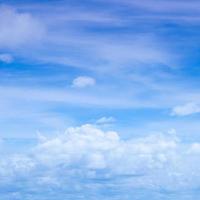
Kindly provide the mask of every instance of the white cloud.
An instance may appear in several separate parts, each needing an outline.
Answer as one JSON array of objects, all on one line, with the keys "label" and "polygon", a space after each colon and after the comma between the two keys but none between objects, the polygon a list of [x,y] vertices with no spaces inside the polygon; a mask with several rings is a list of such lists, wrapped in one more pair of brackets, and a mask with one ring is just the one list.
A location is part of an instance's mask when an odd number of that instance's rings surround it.
[{"label": "white cloud", "polygon": [[72,83],[72,86],[78,88],[82,88],[90,86],[94,86],[96,82],[97,81],[93,78],[88,76],[80,76],[76,78],[75,78]]},{"label": "white cloud", "polygon": [[191,102],[192,103],[187,103],[183,105],[174,107],[172,110],[171,115],[182,116],[190,115],[195,113],[199,113],[200,111],[200,106],[198,104]]},{"label": "white cloud", "polygon": [[0,6],[0,44],[1,48],[11,48],[22,47],[20,46],[27,44],[25,45],[35,44],[36,42],[37,41],[41,39],[45,31],[44,27],[39,20],[35,19],[31,14],[27,13],[19,12],[13,8],[11,7],[4,6]]},{"label": "white cloud", "polygon": [[103,125],[112,124],[116,121],[115,118],[111,117],[103,117],[99,119],[96,121],[97,126],[98,125]]},{"label": "white cloud", "polygon": [[12,63],[13,61],[13,57],[9,54],[0,54],[0,61],[3,62],[8,63]]},{"label": "white cloud", "polygon": [[[102,180],[113,177],[121,177],[125,176],[130,177],[126,187],[136,188],[140,187],[147,188],[154,188],[161,187],[166,189],[187,188],[195,188],[200,184],[199,180],[200,176],[199,169],[199,143],[186,144],[182,143],[174,134],[158,134],[134,139],[122,140],[116,132],[110,131],[103,131],[92,125],[87,124],[80,127],[76,127],[68,128],[64,134],[57,135],[53,138],[40,139],[39,143],[32,151],[30,155],[17,155],[9,157],[6,159],[0,159],[0,185],[3,177],[8,181],[14,182],[14,178],[22,176],[24,180],[30,182],[24,187],[29,187],[31,182],[36,187],[37,185],[46,184],[66,185],[71,188],[70,180],[77,181],[80,187],[84,187],[81,182],[80,178],[84,176],[84,180],[88,179],[101,177]],[[36,189],[41,191],[41,186]],[[60,173],[62,170],[62,176]]]},{"label": "white cloud", "polygon": [[84,125],[80,127],[72,128],[67,129],[64,135],[60,135],[59,137],[47,140],[44,142],[39,144],[36,149],[36,159],[43,163],[45,165],[51,165],[55,166],[64,161],[66,166],[69,166],[75,163],[80,164],[79,168],[80,167],[93,168],[97,169],[106,167],[104,152],[108,151],[113,148],[118,144],[119,137],[118,137],[117,133],[111,131],[107,132],[104,132],[99,129],[95,128],[95,126],[89,125]]}]

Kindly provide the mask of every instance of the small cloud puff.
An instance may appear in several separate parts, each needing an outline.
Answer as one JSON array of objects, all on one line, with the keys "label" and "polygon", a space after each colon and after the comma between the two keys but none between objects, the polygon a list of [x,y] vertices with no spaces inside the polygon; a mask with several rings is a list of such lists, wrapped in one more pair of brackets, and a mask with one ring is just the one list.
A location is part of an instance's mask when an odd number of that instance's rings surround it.
[{"label": "small cloud puff", "polygon": [[198,113],[200,112],[200,105],[197,104],[193,102],[189,102],[191,103],[187,103],[183,105],[177,106],[172,109],[171,115],[174,116],[185,116],[193,114]]},{"label": "small cloud puff", "polygon": [[13,62],[13,57],[9,54],[0,54],[0,61],[5,63],[9,63],[8,64]]},{"label": "small cloud puff", "polygon": [[116,119],[112,117],[103,117],[99,119],[96,121],[97,126],[98,125],[107,125],[112,124],[116,122]]},{"label": "small cloud puff", "polygon": [[90,86],[94,86],[96,84],[96,80],[94,78],[87,76],[80,76],[76,78],[75,78],[72,83],[72,87],[81,88],[87,87]]}]

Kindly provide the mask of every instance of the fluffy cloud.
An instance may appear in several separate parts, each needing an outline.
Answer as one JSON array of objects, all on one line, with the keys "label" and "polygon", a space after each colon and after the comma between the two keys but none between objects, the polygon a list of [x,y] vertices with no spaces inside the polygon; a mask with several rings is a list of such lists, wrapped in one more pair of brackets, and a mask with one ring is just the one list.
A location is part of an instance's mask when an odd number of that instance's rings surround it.
[{"label": "fluffy cloud", "polygon": [[6,63],[11,63],[13,61],[13,57],[9,54],[0,54],[0,61]]},{"label": "fluffy cloud", "polygon": [[199,113],[200,111],[200,106],[198,104],[191,102],[193,103],[188,103],[183,105],[174,107],[171,113],[171,115],[182,116],[190,115],[195,113]]},{"label": "fluffy cloud", "polygon": [[[62,135],[59,137],[48,140],[39,144],[36,149],[36,159],[43,163],[45,165],[52,166],[64,163],[67,168],[72,165],[79,168],[81,167],[90,169],[97,169],[106,167],[104,154],[114,148],[118,144],[119,140],[117,133],[113,132],[104,132],[90,125],[83,125],[85,126],[74,128],[69,128],[64,135]],[[77,162],[77,166],[73,165]]]},{"label": "fluffy cloud", "polygon": [[33,44],[37,41],[41,39],[45,31],[45,30],[44,26],[40,23],[40,21],[36,19],[31,15],[27,13],[18,12],[18,11],[13,8],[5,6],[1,6],[0,9],[0,44],[1,48],[14,48],[19,47],[26,44],[26,45]]},{"label": "fluffy cloud", "polygon": [[[153,191],[161,188],[167,191],[177,191],[180,189],[190,189],[199,187],[200,183],[200,177],[199,168],[200,158],[199,143],[189,144],[184,144],[174,134],[161,134],[126,140],[121,140],[117,132],[109,131],[103,131],[92,125],[87,124],[80,127],[68,128],[65,133],[52,138],[48,138],[40,136],[39,142],[36,147],[27,154],[21,155],[12,155],[6,158],[1,155],[0,164],[0,189],[0,194],[7,199],[27,199],[27,198],[43,200],[44,196],[38,196],[45,193],[45,197],[50,197],[55,196],[55,199],[63,199],[63,197],[70,199],[79,199],[80,195],[82,199],[87,199],[87,195],[95,194],[95,197],[102,197],[101,195],[104,191],[113,192],[126,199],[130,199],[132,196],[139,197],[137,193],[131,191],[137,191],[137,188]],[[112,192],[108,199],[112,199]],[[17,195],[17,197],[13,198],[13,195]],[[156,198],[155,193],[152,197]]]},{"label": "fluffy cloud", "polygon": [[75,78],[72,83],[72,86],[78,88],[82,88],[95,85],[96,82],[94,78],[86,76],[80,76],[76,78]]}]

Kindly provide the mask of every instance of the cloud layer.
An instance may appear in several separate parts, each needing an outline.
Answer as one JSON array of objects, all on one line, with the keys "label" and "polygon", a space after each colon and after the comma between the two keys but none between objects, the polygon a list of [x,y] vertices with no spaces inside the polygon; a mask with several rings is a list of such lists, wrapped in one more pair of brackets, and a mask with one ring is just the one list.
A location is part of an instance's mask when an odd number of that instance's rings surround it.
[{"label": "cloud layer", "polygon": [[[12,198],[13,199],[42,199],[39,194],[44,192],[48,199],[51,195],[58,194],[57,199],[62,199],[60,195],[69,199],[78,198],[86,199],[88,194],[89,195],[96,191],[96,197],[100,196],[109,199],[121,198],[128,199],[134,194],[130,191],[140,189],[160,192],[161,188],[166,191],[166,195],[171,192],[175,193],[183,189],[189,191],[199,187],[200,183],[199,163],[200,143],[184,144],[173,133],[153,135],[145,137],[126,140],[122,140],[116,132],[101,130],[92,125],[87,124],[80,127],[68,128],[65,133],[52,138],[48,138],[40,136],[38,145],[27,154],[12,155],[7,158],[2,157],[0,160],[0,184],[1,188],[0,193],[6,199]],[[109,198],[105,194],[101,195],[106,191],[110,193]],[[119,193],[112,194],[112,190],[116,192],[118,186]],[[125,197],[125,191],[130,192],[129,196]],[[53,195],[50,199],[56,199]],[[158,194],[153,197],[158,198]]]}]

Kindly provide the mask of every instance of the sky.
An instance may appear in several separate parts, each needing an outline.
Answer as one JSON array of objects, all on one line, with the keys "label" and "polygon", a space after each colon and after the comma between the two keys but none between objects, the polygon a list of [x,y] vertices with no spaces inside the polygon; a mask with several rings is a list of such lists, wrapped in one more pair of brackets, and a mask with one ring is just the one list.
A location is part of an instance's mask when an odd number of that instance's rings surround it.
[{"label": "sky", "polygon": [[200,2],[196,0],[78,0],[0,0],[0,156],[0,192],[1,200],[61,200],[65,199],[118,200],[140,200],[153,199],[174,200],[178,199],[187,200],[198,199],[200,183],[200,78],[200,37]]}]

